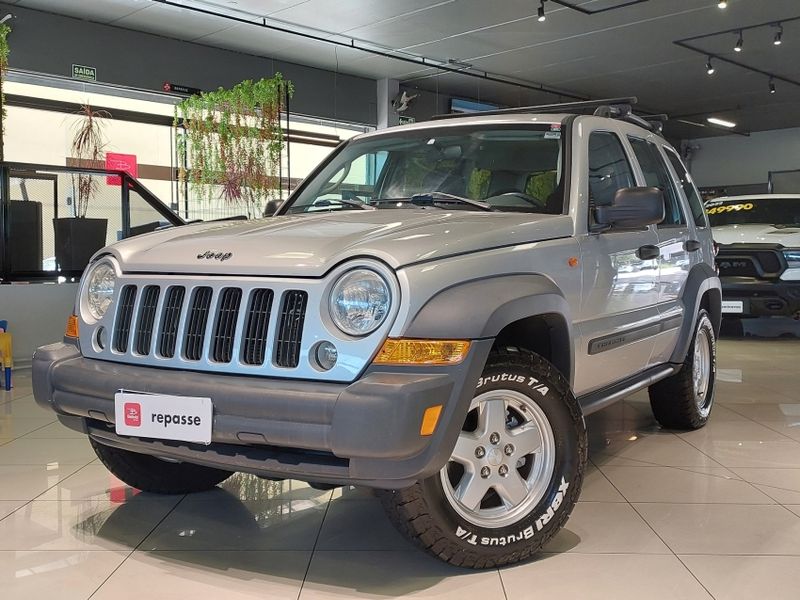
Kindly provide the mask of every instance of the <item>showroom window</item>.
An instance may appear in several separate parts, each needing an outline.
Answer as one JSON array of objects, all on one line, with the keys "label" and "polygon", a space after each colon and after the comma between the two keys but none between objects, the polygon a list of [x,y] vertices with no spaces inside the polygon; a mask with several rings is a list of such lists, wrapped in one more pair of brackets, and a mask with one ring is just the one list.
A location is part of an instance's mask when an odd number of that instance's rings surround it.
[{"label": "showroom window", "polygon": [[686,223],[680,203],[679,195],[674,182],[662,157],[657,147],[652,143],[639,138],[629,137],[631,145],[644,175],[646,186],[656,187],[664,192],[665,202],[665,217],[659,226],[673,226],[682,225]]},{"label": "showroom window", "polygon": [[679,178],[680,182],[690,206],[695,225],[699,227],[708,227],[708,223],[706,213],[702,201],[690,175],[676,153],[668,147],[664,147],[665,152],[667,157]]}]

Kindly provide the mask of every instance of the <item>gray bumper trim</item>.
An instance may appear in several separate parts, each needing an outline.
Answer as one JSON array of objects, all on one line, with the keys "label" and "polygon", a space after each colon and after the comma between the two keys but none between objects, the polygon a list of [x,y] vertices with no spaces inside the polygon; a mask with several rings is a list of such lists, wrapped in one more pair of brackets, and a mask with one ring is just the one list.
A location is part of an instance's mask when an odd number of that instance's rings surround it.
[{"label": "gray bumper trim", "polygon": [[[398,488],[435,472],[446,462],[454,445],[475,386],[492,344],[491,340],[475,341],[467,361],[456,367],[368,369],[359,380],[351,384],[326,383],[189,372],[121,364],[84,358],[76,346],[61,343],[39,348],[33,359],[34,395],[38,403],[65,417],[70,416],[82,418],[88,431],[97,441],[130,450],[269,476]],[[208,447],[119,436],[114,433],[114,394],[119,389],[179,395],[211,397],[214,407],[212,444]],[[445,405],[438,429],[432,437],[420,437],[419,428],[424,410],[435,403]]]}]

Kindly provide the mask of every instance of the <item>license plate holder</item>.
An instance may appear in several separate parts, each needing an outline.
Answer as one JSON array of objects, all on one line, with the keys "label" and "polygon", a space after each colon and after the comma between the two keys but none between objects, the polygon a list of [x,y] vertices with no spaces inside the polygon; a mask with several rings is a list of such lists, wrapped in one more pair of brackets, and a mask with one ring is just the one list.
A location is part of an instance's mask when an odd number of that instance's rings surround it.
[{"label": "license plate holder", "polygon": [[115,430],[117,434],[136,437],[193,442],[207,445],[211,443],[213,414],[213,404],[211,398],[153,394],[120,390],[115,395]]},{"label": "license plate holder", "polygon": [[744,301],[738,300],[722,300],[722,314],[743,314],[745,311],[745,305]]}]

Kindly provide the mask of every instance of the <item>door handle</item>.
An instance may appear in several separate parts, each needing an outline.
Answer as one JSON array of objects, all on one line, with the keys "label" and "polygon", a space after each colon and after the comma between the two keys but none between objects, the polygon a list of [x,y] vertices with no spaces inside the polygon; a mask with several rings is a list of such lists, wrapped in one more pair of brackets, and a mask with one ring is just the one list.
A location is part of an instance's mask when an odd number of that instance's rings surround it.
[{"label": "door handle", "polygon": [[639,259],[644,260],[650,260],[658,258],[660,255],[660,250],[657,246],[653,245],[643,245],[636,251],[636,255]]},{"label": "door handle", "polygon": [[702,246],[700,242],[696,240],[689,240],[684,243],[684,247],[686,251],[693,252],[700,250]]}]

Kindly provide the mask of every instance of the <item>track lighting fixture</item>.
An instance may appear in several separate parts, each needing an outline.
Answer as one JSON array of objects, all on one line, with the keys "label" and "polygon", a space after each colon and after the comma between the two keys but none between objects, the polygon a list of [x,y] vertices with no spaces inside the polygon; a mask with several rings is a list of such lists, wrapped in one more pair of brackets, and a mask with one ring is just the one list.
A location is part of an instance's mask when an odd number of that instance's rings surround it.
[{"label": "track lighting fixture", "polygon": [[778,30],[775,35],[774,37],[773,44],[777,46],[782,44],[783,26],[780,24],[778,24]]},{"label": "track lighting fixture", "polygon": [[545,9],[544,4],[544,0],[540,0],[540,5],[538,8],[538,21],[543,23],[546,19]]},{"label": "track lighting fixture", "polygon": [[770,77],[769,84],[769,90],[770,94],[775,94],[776,92],[776,86],[773,79],[771,78]]},{"label": "track lighting fixture", "polygon": [[738,39],[734,48],[735,52],[741,52],[743,49],[743,33],[740,29]]},{"label": "track lighting fixture", "polygon": [[728,3],[727,0],[720,0],[718,3],[718,8],[723,9],[727,8]]},{"label": "track lighting fixture", "polygon": [[715,73],[715,69],[712,63],[712,59],[710,55],[707,60],[706,67],[707,73],[709,76],[714,74]]}]

